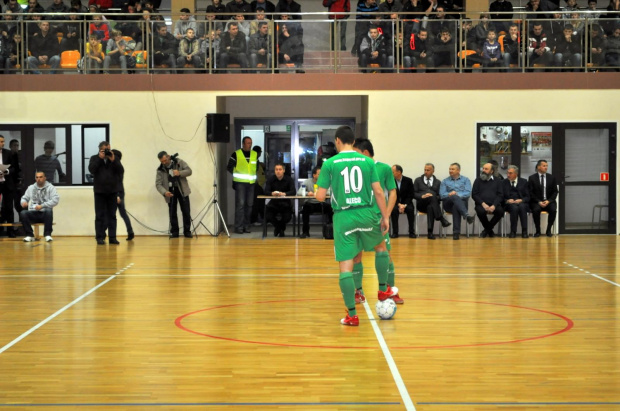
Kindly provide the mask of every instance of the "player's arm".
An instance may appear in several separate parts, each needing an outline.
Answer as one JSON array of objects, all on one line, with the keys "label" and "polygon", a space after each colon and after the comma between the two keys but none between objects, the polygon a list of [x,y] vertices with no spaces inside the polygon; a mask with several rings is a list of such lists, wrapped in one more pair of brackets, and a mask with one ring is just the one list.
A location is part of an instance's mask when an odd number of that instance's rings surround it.
[{"label": "player's arm", "polygon": [[384,194],[380,184],[378,181],[372,183],[372,187],[377,203],[382,215],[382,223],[381,221],[382,234],[385,235],[389,230],[389,215],[387,211],[387,205],[382,201],[379,200],[383,198]]},{"label": "player's arm", "polygon": [[327,194],[327,189],[325,188],[319,187],[316,193],[315,194],[315,199],[319,201],[320,202],[324,202],[326,198]]},{"label": "player's arm", "polygon": [[397,198],[397,189],[393,189],[389,191],[388,198],[387,211],[388,215],[391,215],[393,209],[396,204]]}]

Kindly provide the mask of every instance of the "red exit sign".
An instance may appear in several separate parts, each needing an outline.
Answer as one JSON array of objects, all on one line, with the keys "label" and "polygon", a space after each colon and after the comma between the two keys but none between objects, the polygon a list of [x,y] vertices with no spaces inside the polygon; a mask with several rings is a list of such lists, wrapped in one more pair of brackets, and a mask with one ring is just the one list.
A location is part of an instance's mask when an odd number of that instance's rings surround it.
[{"label": "red exit sign", "polygon": [[601,173],[600,174],[600,181],[609,181],[609,173],[605,172]]}]

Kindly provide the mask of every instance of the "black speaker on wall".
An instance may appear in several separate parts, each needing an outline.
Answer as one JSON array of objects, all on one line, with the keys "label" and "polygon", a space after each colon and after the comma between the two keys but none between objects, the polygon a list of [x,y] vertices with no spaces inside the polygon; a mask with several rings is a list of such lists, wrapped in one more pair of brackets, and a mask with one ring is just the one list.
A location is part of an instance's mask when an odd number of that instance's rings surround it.
[{"label": "black speaker on wall", "polygon": [[211,113],[206,114],[207,120],[207,134],[206,138],[207,142],[225,143],[229,143],[230,139],[230,132],[229,128],[230,122],[230,114]]}]

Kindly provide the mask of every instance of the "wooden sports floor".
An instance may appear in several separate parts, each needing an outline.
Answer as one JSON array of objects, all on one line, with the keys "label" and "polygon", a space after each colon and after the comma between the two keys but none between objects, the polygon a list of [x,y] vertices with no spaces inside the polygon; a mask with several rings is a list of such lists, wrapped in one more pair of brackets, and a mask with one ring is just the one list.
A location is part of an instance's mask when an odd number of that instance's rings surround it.
[{"label": "wooden sports floor", "polygon": [[359,306],[360,326],[356,329],[338,324],[344,313],[331,241],[319,239],[269,238],[262,240],[254,233],[248,236],[168,240],[164,237],[140,237],[117,246],[97,246],[94,238],[56,237],[53,243],[0,240],[0,409],[148,409],[191,410],[195,409],[388,410],[620,410],[620,303],[618,236],[566,236],[532,239],[395,239],[392,252],[396,267],[396,283],[405,302],[390,321],[374,319],[377,284],[373,254],[366,254],[364,285],[370,307]]}]

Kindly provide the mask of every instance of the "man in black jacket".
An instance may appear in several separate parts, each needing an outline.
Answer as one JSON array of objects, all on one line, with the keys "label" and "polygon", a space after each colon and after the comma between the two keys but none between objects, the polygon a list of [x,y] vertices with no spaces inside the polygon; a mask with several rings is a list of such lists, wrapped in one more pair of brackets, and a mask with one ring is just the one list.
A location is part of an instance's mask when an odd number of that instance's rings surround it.
[{"label": "man in black jacket", "polygon": [[433,231],[435,221],[440,221],[443,227],[447,227],[452,224],[444,218],[440,205],[440,198],[439,194],[441,181],[434,176],[434,166],[431,162],[424,165],[424,174],[416,179],[414,183],[414,197],[416,200],[416,205],[419,211],[427,214],[428,239],[435,239]]},{"label": "man in black jacket", "polygon": [[[266,220],[275,226],[274,237],[285,237],[286,224],[291,220],[293,213],[291,200],[271,199],[267,206]],[[278,197],[295,196],[296,192],[295,188],[295,184],[290,176],[285,175],[285,166],[282,162],[275,165],[275,174],[267,180],[265,188],[265,195]]]},{"label": "man in black jacket", "polygon": [[557,187],[557,183],[553,175],[547,173],[548,165],[547,160],[538,160],[536,167],[537,172],[529,177],[528,181],[530,196],[530,207],[532,214],[535,227],[535,232],[534,237],[540,237],[541,233],[540,226],[540,216],[542,211],[548,212],[548,218],[546,234],[549,238],[553,235],[551,229],[555,220],[557,212],[557,206],[556,199],[559,193]]},{"label": "man in black jacket", "polygon": [[[4,136],[0,135],[0,151],[1,153],[0,162],[3,166],[8,167],[5,171],[0,172],[0,195],[2,198],[1,216],[0,221],[12,224],[14,223],[13,200],[18,177],[20,172],[19,161],[17,155],[10,150],[4,148],[5,142]],[[11,226],[7,230],[9,237],[14,238],[16,237],[15,232]]]},{"label": "man in black jacket", "polygon": [[[494,237],[493,229],[498,222],[502,219],[504,212],[502,207],[503,199],[503,193],[500,180],[494,177],[495,169],[491,163],[486,163],[483,167],[481,174],[475,181],[472,190],[472,197],[475,203],[475,210],[478,217],[484,228],[481,234],[481,238],[490,237]],[[486,216],[492,213],[493,217],[489,222]]]},{"label": "man in black jacket", "polygon": [[391,215],[392,234],[389,236],[392,238],[399,238],[399,218],[400,214],[406,214],[407,216],[409,228],[409,238],[415,238],[416,236],[414,227],[415,217],[415,212],[413,204],[414,192],[414,186],[413,181],[411,178],[403,176],[403,168],[397,164],[392,167],[392,172],[394,176],[397,188],[396,190],[397,196],[396,205],[393,209]]},{"label": "man in black jacket", "polygon": [[29,69],[33,70],[33,73],[38,74],[42,73],[37,69],[42,65],[49,65],[51,69],[50,74],[54,74],[60,63],[60,48],[56,34],[51,33],[49,23],[48,21],[43,21],[39,23],[39,32],[34,36],[30,38],[29,50],[31,55],[27,60]]},{"label": "man in black jacket", "polygon": [[157,33],[153,42],[154,60],[155,65],[167,64],[171,69],[171,74],[176,74],[176,58],[175,54],[177,51],[177,41],[173,35],[167,32],[167,28],[166,24],[161,24],[157,26]]},{"label": "man in black jacket", "polygon": [[247,48],[245,35],[239,33],[239,27],[237,22],[230,22],[228,26],[228,31],[222,34],[222,39],[220,45],[220,67],[225,69],[231,61],[239,64],[242,69],[248,68]]},{"label": "man in black jacket", "polygon": [[106,141],[99,143],[99,153],[91,157],[88,168],[94,179],[94,198],[96,218],[95,223],[95,227],[97,244],[101,245],[105,245],[106,229],[110,244],[119,244],[116,237],[116,232],[117,222],[116,218],[118,187],[119,182],[124,172],[124,168],[116,159],[114,152],[110,150],[110,144]]},{"label": "man in black jacket", "polygon": [[504,197],[504,203],[505,211],[510,213],[511,230],[508,238],[516,238],[517,221],[520,217],[522,230],[522,238],[528,238],[527,219],[527,214],[529,211],[529,190],[527,180],[518,176],[519,168],[513,165],[509,165],[507,169],[507,179],[502,180],[502,189]]}]

